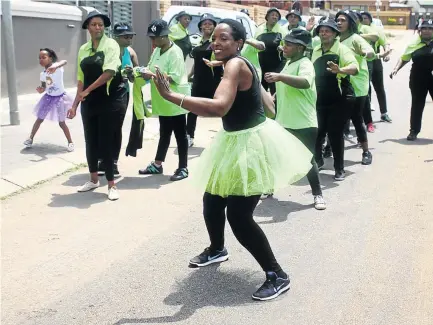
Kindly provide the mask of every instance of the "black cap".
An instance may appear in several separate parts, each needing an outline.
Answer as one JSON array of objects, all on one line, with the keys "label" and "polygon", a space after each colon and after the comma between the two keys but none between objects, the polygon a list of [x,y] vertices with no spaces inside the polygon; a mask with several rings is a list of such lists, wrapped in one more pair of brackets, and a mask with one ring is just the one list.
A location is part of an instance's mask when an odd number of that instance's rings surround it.
[{"label": "black cap", "polygon": [[[346,10],[342,10],[338,12],[335,17],[335,20],[337,20],[340,15],[344,15],[350,20],[352,24],[356,24],[356,21],[358,18],[357,14],[353,11]],[[359,12],[360,17],[361,15],[361,19],[362,21],[362,16]]]},{"label": "black cap", "polygon": [[351,11],[354,15],[355,14],[354,18],[356,15],[355,22],[357,18],[358,19],[362,21],[362,15],[359,11],[355,10],[351,10],[350,13]]},{"label": "black cap", "polygon": [[368,17],[371,22],[373,22],[373,18],[370,12],[366,11],[362,11],[360,12],[362,17],[362,15],[364,15]]},{"label": "black cap", "polygon": [[170,33],[167,22],[161,19],[157,19],[155,20],[154,20],[149,24],[147,32],[147,36],[154,37],[164,36],[168,36]]},{"label": "black cap", "polygon": [[433,20],[431,19],[427,20],[426,18],[422,23],[420,27],[421,28],[433,28]]},{"label": "black cap", "polygon": [[310,44],[312,39],[311,34],[311,33],[303,29],[298,28],[294,28],[291,32],[291,33],[286,35],[284,39],[285,42],[293,43],[302,45],[306,47]]},{"label": "black cap", "polygon": [[103,19],[104,27],[109,27],[111,24],[110,18],[107,15],[103,14],[97,10],[94,10],[89,13],[87,17],[84,21],[82,25],[82,29],[87,29],[88,27],[88,25],[91,19],[95,17],[99,17]]},{"label": "black cap", "polygon": [[215,18],[212,14],[206,13],[204,13],[200,18],[200,20],[198,24],[198,27],[200,30],[201,26],[201,25],[204,21],[209,20],[213,22],[215,27],[217,24],[217,22]]},{"label": "black cap", "polygon": [[294,15],[298,17],[300,21],[301,19],[302,21],[301,13],[297,10],[292,10],[288,12],[286,16],[287,21],[289,19],[287,18],[291,15]]},{"label": "black cap", "polygon": [[279,20],[281,20],[281,15],[280,11],[277,8],[273,7],[269,9],[268,8],[265,18],[266,22],[268,19],[268,15],[273,12],[277,12],[279,16]]},{"label": "black cap", "polygon": [[192,16],[185,11],[183,11],[179,12],[176,16],[176,20],[179,21],[182,16],[189,16],[190,20],[192,20]]},{"label": "black cap", "polygon": [[113,28],[113,35],[115,36],[132,35],[136,35],[136,33],[134,33],[132,27],[127,23],[116,23]]},{"label": "black cap", "polygon": [[332,29],[336,32],[338,36],[340,33],[338,29],[336,21],[332,19],[328,18],[319,23],[317,27],[316,28],[316,33],[318,36],[321,27],[328,27]]}]

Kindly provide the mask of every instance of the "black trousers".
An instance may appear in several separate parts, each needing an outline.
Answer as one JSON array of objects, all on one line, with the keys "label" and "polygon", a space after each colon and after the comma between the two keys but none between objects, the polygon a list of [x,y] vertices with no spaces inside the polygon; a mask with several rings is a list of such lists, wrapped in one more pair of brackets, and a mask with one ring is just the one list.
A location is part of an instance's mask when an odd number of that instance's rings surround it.
[{"label": "black trousers", "polygon": [[413,75],[411,71],[410,82],[410,87],[412,98],[411,108],[410,125],[410,131],[417,134],[421,131],[422,117],[425,106],[427,94],[429,93],[433,100],[433,76],[426,74],[422,76]]},{"label": "black trousers", "polygon": [[105,164],[105,174],[107,181],[113,181],[114,178],[113,171],[115,155],[113,143],[115,140],[116,131],[119,127],[122,112],[119,110],[111,110],[107,109],[98,113],[92,112],[92,107],[88,107],[82,105],[81,115],[82,117],[84,132],[86,147],[86,155],[89,171],[91,173],[96,173],[98,168],[98,161],[101,156]]},{"label": "black trousers", "polygon": [[194,138],[196,128],[197,118],[198,117],[196,114],[189,112],[187,116],[187,134],[192,138]]},{"label": "black trousers", "polygon": [[354,104],[351,108],[350,119],[355,128],[358,139],[359,142],[362,143],[367,141],[367,134],[366,130],[364,126],[363,116],[363,112],[365,109],[366,103],[369,99],[367,95],[362,97],[356,97]]},{"label": "black trousers", "polygon": [[[373,62],[373,69],[371,77],[371,83],[373,86],[376,93],[380,109],[381,114],[383,114],[387,113],[387,104],[386,95],[384,87],[383,68],[382,60],[381,59],[377,59],[371,62]],[[371,86],[370,84],[369,92],[369,96],[371,99]]]},{"label": "black trousers", "polygon": [[264,89],[267,91],[269,90],[272,95],[274,95],[276,91],[276,83],[269,83],[265,80],[264,75],[269,72],[277,72],[279,68],[278,67],[274,68],[262,67],[262,78],[261,83]]},{"label": "black trousers", "polygon": [[170,143],[172,133],[174,133],[176,139],[179,158],[179,168],[186,168],[187,166],[188,145],[186,129],[186,118],[185,114],[174,116],[159,116],[160,130],[160,136],[159,140],[158,147],[155,159],[157,161],[165,161],[166,156]]},{"label": "black trousers", "polygon": [[340,171],[344,170],[344,144],[343,131],[348,115],[347,111],[349,110],[352,104],[345,101],[341,101],[330,105],[317,105],[318,126],[318,130],[315,148],[315,154],[314,154],[316,162],[321,164],[323,161],[323,157],[322,146],[327,134],[333,152],[334,160],[334,167],[335,171]]},{"label": "black trousers", "polygon": [[[314,127],[309,128],[299,129],[286,129],[297,138],[307,147],[310,152],[314,155],[316,143],[317,139],[318,129]],[[319,172],[317,164],[313,156],[312,161],[312,167],[307,176],[312,192],[314,196],[318,195],[322,195],[322,193],[319,176]]]},{"label": "black trousers", "polygon": [[211,243],[210,248],[216,250],[221,250],[224,246],[224,232],[226,216],[234,234],[241,245],[245,247],[253,256],[265,272],[270,271],[276,272],[281,271],[281,267],[276,260],[266,236],[262,230],[253,218],[253,213],[260,199],[260,196],[252,196],[248,197],[236,196],[230,196],[225,198],[207,193],[203,195],[203,209],[204,217]]},{"label": "black trousers", "polygon": [[367,99],[364,104],[364,106],[362,110],[362,114],[363,118],[365,124],[369,124],[374,122],[373,121],[371,110],[371,84],[373,73],[373,68],[374,70],[373,64],[370,60],[368,63],[369,79],[369,91]]}]

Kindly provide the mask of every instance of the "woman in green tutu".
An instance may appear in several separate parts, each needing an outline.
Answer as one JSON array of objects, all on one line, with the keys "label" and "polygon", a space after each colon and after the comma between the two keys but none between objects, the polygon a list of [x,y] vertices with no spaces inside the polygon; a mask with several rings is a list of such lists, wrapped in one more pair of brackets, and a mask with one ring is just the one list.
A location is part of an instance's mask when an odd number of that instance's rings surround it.
[{"label": "woman in green tutu", "polygon": [[262,193],[284,187],[306,175],[311,168],[312,155],[302,143],[273,120],[266,118],[263,103],[268,109],[273,107],[272,97],[262,88],[256,71],[249,61],[239,56],[246,38],[245,28],[237,21],[225,18],[215,29],[212,46],[216,60],[224,61],[224,75],[212,99],[188,96],[172,92],[160,69],[156,69],[155,83],[162,97],[198,115],[208,117],[221,117],[224,130],[219,133],[210,147],[203,152],[195,179],[202,187],[205,192],[203,199],[204,207],[204,217],[211,243],[203,252],[190,260],[190,264],[199,267],[226,261],[229,256],[224,244],[225,209],[227,208],[227,219],[237,239],[254,257],[266,273],[266,281],[251,297],[256,300],[271,300],[290,288],[290,279],[277,262],[265,234],[253,219],[253,213]]}]

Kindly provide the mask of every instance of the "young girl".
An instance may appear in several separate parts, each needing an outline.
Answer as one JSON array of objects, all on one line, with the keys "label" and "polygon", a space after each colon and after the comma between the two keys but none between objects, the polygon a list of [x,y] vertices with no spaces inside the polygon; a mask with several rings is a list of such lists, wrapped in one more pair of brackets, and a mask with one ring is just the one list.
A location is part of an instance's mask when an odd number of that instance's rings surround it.
[{"label": "young girl", "polygon": [[65,122],[67,110],[72,107],[73,99],[65,93],[63,82],[63,67],[68,62],[64,60],[59,61],[55,52],[47,47],[40,50],[39,57],[39,62],[45,69],[40,75],[41,86],[36,87],[38,93],[46,92],[35,107],[34,112],[37,117],[37,119],[34,124],[29,138],[23,143],[28,148],[32,146],[34,137],[43,121],[46,119],[59,122],[59,125],[62,129],[68,141],[68,151],[70,152],[74,151],[74,145],[72,141],[69,129]]}]

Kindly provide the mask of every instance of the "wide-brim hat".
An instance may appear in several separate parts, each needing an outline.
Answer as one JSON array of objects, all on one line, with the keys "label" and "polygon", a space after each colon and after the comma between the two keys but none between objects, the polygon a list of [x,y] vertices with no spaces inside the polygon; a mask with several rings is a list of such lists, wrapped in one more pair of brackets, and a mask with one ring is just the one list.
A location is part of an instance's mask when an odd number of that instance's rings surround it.
[{"label": "wide-brim hat", "polygon": [[277,8],[273,7],[269,9],[268,8],[265,18],[266,22],[268,19],[269,14],[273,12],[277,12],[279,16],[279,20],[281,20],[281,14],[279,10]]},{"label": "wide-brim hat", "polygon": [[315,30],[315,31],[318,36],[321,27],[328,27],[335,31],[339,36],[340,32],[337,25],[336,21],[332,19],[329,18],[324,20],[318,24]]},{"label": "wide-brim hat", "polygon": [[217,22],[215,18],[212,14],[206,13],[204,13],[200,18],[200,20],[198,24],[198,27],[200,30],[201,26],[201,25],[204,21],[209,20],[213,22],[215,27],[217,24]]},{"label": "wide-brim hat", "polygon": [[190,20],[192,20],[192,16],[188,13],[186,11],[183,11],[179,12],[176,16],[176,20],[179,21],[182,16],[189,16]]},{"label": "wide-brim hat", "polygon": [[433,20],[431,19],[427,20],[427,19],[423,21],[420,27],[421,28],[433,28]]},{"label": "wide-brim hat", "polygon": [[291,32],[292,33],[288,34],[284,37],[284,41],[286,42],[303,45],[303,46],[308,47],[312,40],[311,33],[303,29],[298,28],[294,28]]},{"label": "wide-brim hat", "polygon": [[111,24],[110,18],[106,15],[102,13],[97,10],[94,10],[89,13],[87,17],[82,24],[82,29],[87,29],[88,27],[88,25],[91,19],[95,17],[99,17],[103,19],[104,27],[109,27]]},{"label": "wide-brim hat", "polygon": [[370,12],[366,11],[362,11],[360,12],[362,17],[362,15],[364,15],[368,17],[371,22],[373,22],[373,18]]},{"label": "wide-brim hat", "polygon": [[353,10],[349,11],[355,15],[355,20],[358,19],[362,21],[362,15],[359,11],[355,10]]},{"label": "wide-brim hat", "polygon": [[288,21],[288,17],[291,15],[294,15],[298,17],[301,22],[302,18],[301,13],[297,10],[292,10],[290,11],[289,11],[285,17]]},{"label": "wide-brim hat", "polygon": [[149,24],[147,32],[147,36],[152,37],[169,36],[170,32],[168,25],[166,21],[161,19],[157,19],[155,20],[154,20]]},{"label": "wide-brim hat", "polygon": [[[336,13],[335,20],[337,20],[339,16],[343,15],[347,17],[350,23],[351,22],[352,24],[356,24],[356,21],[358,18],[357,14],[355,12],[347,10],[342,10]],[[361,15],[361,21],[362,19],[362,15],[360,14],[358,15]]]}]

